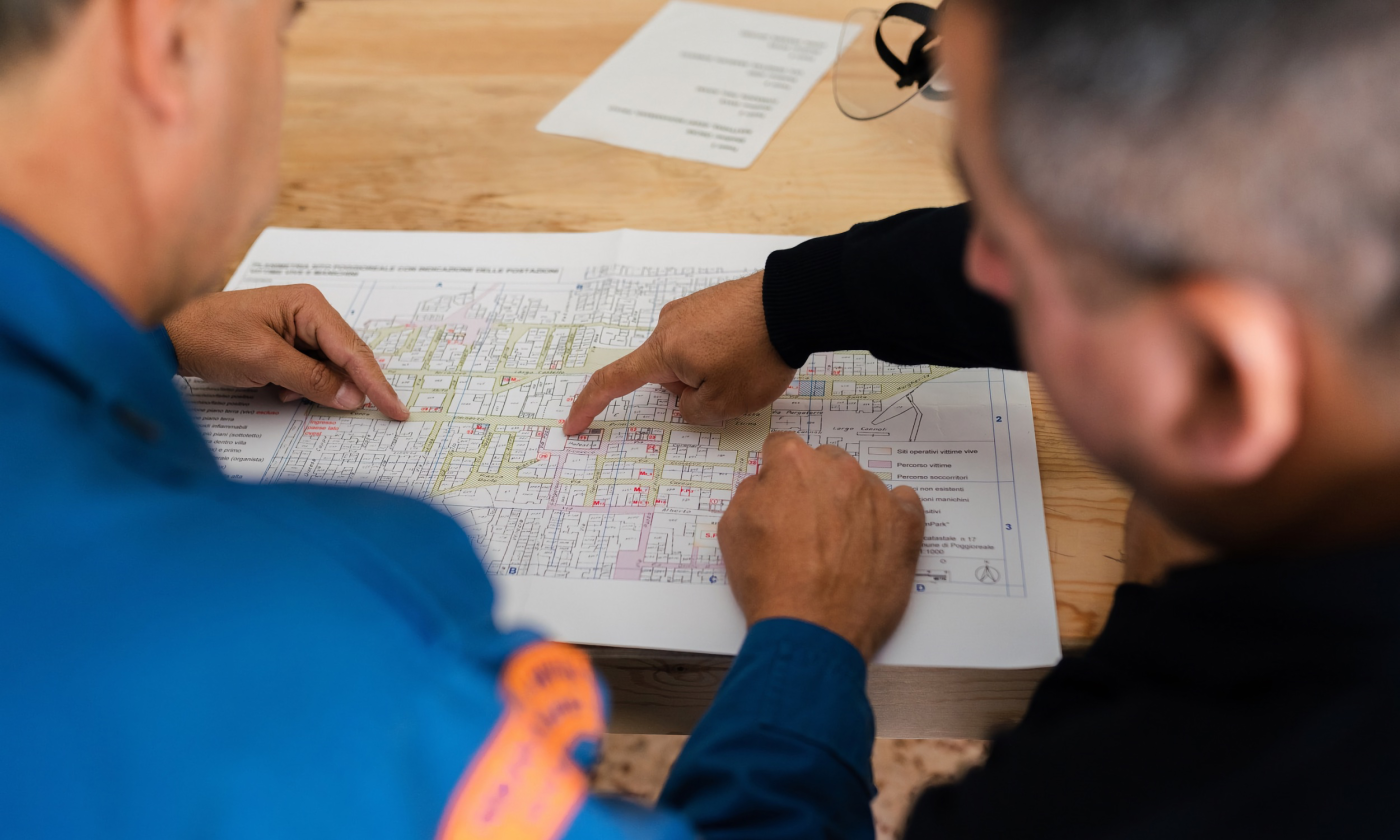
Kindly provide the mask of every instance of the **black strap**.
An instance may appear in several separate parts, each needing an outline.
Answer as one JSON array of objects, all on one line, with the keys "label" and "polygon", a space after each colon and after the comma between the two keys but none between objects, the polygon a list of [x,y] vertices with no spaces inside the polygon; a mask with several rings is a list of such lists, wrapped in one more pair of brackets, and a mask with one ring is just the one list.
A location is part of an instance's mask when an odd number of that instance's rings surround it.
[{"label": "black strap", "polygon": [[[925,49],[937,35],[935,25],[938,10],[918,3],[902,2],[891,6],[881,18],[875,33],[875,45],[878,54],[885,64],[899,76],[898,87],[902,88],[912,85],[922,88],[933,77],[935,63],[931,57],[924,54]],[[913,22],[924,27],[924,31],[912,44],[907,61],[901,61],[890,49],[884,41],[881,31],[884,21],[891,17],[899,17]]]}]

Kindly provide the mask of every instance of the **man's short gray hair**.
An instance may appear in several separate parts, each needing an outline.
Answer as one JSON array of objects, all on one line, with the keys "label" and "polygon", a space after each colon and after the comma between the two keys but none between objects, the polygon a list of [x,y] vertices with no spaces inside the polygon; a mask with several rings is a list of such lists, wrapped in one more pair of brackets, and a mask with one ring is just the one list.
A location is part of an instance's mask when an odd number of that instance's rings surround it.
[{"label": "man's short gray hair", "polygon": [[1352,324],[1391,332],[1400,315],[1400,1],[1387,0],[980,0],[996,19],[999,55],[996,109],[1001,153],[1014,184],[1056,233],[1078,241],[1142,276],[1168,278],[1190,270],[1231,270],[1289,287]]},{"label": "man's short gray hair", "polygon": [[73,12],[84,4],[87,0],[0,0],[0,71],[5,70],[22,59],[47,48],[52,45],[62,25]]}]

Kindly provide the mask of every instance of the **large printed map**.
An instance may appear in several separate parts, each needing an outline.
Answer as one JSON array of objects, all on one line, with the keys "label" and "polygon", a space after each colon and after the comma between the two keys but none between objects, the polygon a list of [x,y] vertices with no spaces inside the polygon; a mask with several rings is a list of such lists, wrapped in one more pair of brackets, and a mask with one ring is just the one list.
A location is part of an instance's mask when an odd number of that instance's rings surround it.
[{"label": "large printed map", "polygon": [[359,331],[412,415],[406,423],[391,421],[370,406],[348,413],[309,404],[250,407],[248,394],[195,381],[183,383],[216,454],[230,476],[252,482],[295,481],[377,488],[422,499],[453,517],[469,534],[488,572],[497,577],[724,587],[725,573],[716,538],[717,524],[739,483],[761,468],[761,444],[770,431],[794,431],[811,443],[840,445],[888,483],[913,485],[925,503],[927,525],[914,599],[935,594],[1028,599],[1027,563],[1043,562],[1044,530],[1039,510],[1023,511],[1016,483],[1037,482],[1033,448],[1019,452],[1013,427],[1030,421],[1023,373],[888,364],[860,351],[815,354],[774,405],[714,428],[686,424],[671,393],[653,385],[613,402],[585,433],[566,439],[559,425],[591,373],[643,343],[666,302],[761,267],[761,259],[674,265],[580,259],[497,264],[328,260],[264,253],[256,247],[232,284],[235,288],[312,281]]}]

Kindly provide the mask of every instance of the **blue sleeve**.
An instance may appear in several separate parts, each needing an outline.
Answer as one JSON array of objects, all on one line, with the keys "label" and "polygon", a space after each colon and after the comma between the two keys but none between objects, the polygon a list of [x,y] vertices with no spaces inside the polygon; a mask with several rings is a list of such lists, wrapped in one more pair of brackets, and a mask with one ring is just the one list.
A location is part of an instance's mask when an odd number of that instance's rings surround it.
[{"label": "blue sleeve", "polygon": [[161,354],[162,361],[167,362],[172,377],[178,369],[178,359],[177,352],[167,331],[163,325],[158,325],[147,334],[150,341]]},{"label": "blue sleeve", "polygon": [[874,838],[870,800],[875,795],[871,766],[875,719],[865,693],[866,665],[858,651],[843,638],[818,626],[793,619],[769,619],[753,626],[712,706],[693,733],[674,766],[658,805],[680,813],[708,840],[802,838]]}]

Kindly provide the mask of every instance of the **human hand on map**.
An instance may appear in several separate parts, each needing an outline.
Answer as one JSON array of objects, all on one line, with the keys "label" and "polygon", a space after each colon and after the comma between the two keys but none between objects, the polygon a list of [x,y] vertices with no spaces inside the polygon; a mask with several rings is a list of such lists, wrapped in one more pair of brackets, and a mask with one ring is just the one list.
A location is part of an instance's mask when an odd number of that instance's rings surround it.
[{"label": "human hand on map", "polygon": [[789,617],[821,625],[850,641],[869,662],[898,627],[910,599],[925,523],[922,503],[914,489],[903,485],[890,491],[878,477],[862,469],[854,458],[838,446],[811,448],[794,433],[774,433],[764,442],[762,470],[740,484],[718,527],[718,539],[732,590],[750,626],[766,618]]},{"label": "human hand on map", "polygon": [[662,309],[654,333],[635,351],[596,372],[576,398],[563,429],[568,436],[582,432],[611,401],[649,383],[660,384],[679,398],[679,408],[686,422],[711,426],[770,404],[789,386],[796,372],[782,361],[769,338],[763,311],[762,292],[763,272],[748,277],[723,283],[666,304]]},{"label": "human hand on map", "polygon": [[283,402],[305,397],[326,406],[346,410],[361,408],[367,395],[381,412],[396,420],[406,420],[409,413],[388,382],[368,346],[314,286],[290,285],[216,293],[195,300],[164,321],[174,347],[181,373],[225,385],[244,387],[279,386]]}]

